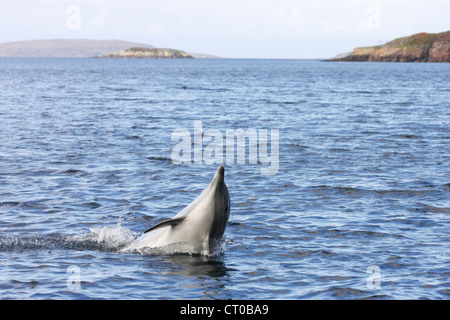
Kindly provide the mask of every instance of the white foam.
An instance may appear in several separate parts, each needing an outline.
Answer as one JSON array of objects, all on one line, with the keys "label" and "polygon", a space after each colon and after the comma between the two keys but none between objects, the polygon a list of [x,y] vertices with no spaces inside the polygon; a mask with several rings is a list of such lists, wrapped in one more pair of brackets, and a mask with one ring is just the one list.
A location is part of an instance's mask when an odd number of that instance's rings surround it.
[{"label": "white foam", "polygon": [[67,237],[68,240],[82,243],[100,250],[109,251],[117,251],[133,242],[136,237],[134,233],[127,228],[123,227],[119,223],[114,226],[108,226],[100,228],[89,228],[90,233],[86,233],[84,234]]}]

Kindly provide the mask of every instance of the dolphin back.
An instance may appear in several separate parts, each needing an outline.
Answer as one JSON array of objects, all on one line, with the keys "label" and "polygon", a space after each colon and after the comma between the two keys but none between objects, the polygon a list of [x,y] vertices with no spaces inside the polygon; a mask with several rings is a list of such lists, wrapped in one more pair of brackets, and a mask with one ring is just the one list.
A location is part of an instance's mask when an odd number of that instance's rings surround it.
[{"label": "dolphin back", "polygon": [[230,199],[228,189],[225,183],[224,178],[224,167],[220,166],[213,181],[217,178],[214,199],[214,216],[213,220],[209,234],[209,247],[211,248],[214,242],[221,239],[225,231],[227,223],[229,219],[230,209]]},{"label": "dolphin back", "polygon": [[229,218],[230,210],[230,199],[227,186],[224,181],[224,167],[220,166],[211,182],[192,203],[186,207],[171,219],[165,220],[157,224],[146,230],[142,236],[127,247],[127,250],[139,250],[143,248],[156,248],[178,243],[191,243],[197,249],[199,248],[208,255],[212,254],[219,243],[224,233]]}]

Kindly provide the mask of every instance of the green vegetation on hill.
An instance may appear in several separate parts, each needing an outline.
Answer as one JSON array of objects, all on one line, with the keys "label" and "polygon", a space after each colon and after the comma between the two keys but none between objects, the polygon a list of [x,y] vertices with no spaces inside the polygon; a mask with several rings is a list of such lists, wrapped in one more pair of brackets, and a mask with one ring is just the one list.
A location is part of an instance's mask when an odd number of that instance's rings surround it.
[{"label": "green vegetation on hill", "polygon": [[450,62],[450,31],[445,32],[431,34],[429,33],[419,33],[411,36],[398,38],[391,41],[381,46],[375,46],[355,48],[350,54],[333,59],[333,61],[361,61],[384,62]]},{"label": "green vegetation on hill", "polygon": [[172,59],[186,59],[186,58],[190,59],[194,58],[194,57],[181,50],[162,48],[143,48],[134,47],[123,50],[110,54],[100,56],[100,58],[149,58]]}]

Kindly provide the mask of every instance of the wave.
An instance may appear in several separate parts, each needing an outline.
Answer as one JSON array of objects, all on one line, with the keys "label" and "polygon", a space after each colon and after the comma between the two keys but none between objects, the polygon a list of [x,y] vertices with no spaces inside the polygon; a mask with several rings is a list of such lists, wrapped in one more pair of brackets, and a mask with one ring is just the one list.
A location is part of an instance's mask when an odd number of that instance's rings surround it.
[{"label": "wave", "polygon": [[370,290],[362,290],[357,288],[351,287],[343,287],[333,286],[333,287],[323,290],[318,291],[310,294],[311,298],[319,296],[326,298],[343,299],[386,299],[391,298],[387,295],[383,294],[376,294]]},{"label": "wave", "polygon": [[172,163],[172,159],[167,157],[150,156],[146,158],[152,161],[160,161],[165,162]]},{"label": "wave", "polygon": [[51,236],[45,237],[32,235],[26,236],[21,236],[7,235],[0,237],[0,251],[19,251],[37,249],[47,249],[57,247],[64,247],[65,241],[61,237],[57,236]]},{"label": "wave", "polygon": [[356,195],[367,195],[390,196],[427,196],[439,191],[439,189],[446,186],[442,186],[429,184],[430,185],[425,185],[423,189],[412,188],[410,189],[366,189],[351,187],[332,186],[326,185],[311,186],[306,188],[311,192],[314,193],[318,192],[319,193],[327,192],[339,194]]},{"label": "wave", "polygon": [[[380,232],[369,230],[355,230],[349,229],[327,228],[319,228],[315,230],[305,230],[304,233],[314,237],[320,236],[332,238],[340,238],[359,239],[366,238],[370,239],[381,238],[397,238],[401,239],[406,238],[404,235],[386,231],[387,232]],[[326,254],[329,252],[322,250],[322,254]],[[332,253],[329,254],[332,255]]]},{"label": "wave", "polygon": [[180,86],[176,86],[175,89],[188,90],[203,91],[222,92],[226,92],[231,91],[230,89],[226,88],[212,88],[197,86],[192,86],[182,85],[178,85]]},{"label": "wave", "polygon": [[[170,255],[177,254],[200,255],[204,254],[203,244],[193,243],[177,243],[155,248],[145,248],[137,250],[128,250],[127,248],[138,236],[129,229],[121,226],[119,222],[116,226],[107,226],[100,228],[90,228],[88,233],[84,233],[79,235],[64,236],[59,234],[52,234],[44,236],[33,235],[25,236],[9,235],[0,237],[0,251],[19,251],[32,250],[55,249],[64,249],[87,250],[109,252],[132,253],[136,252],[145,255]],[[214,244],[213,253],[208,256],[218,256],[226,250],[226,241],[224,237]]]},{"label": "wave", "polygon": [[421,203],[419,204],[423,206],[425,212],[440,213],[450,213],[450,207],[439,207],[426,204]]},{"label": "wave", "polygon": [[99,251],[117,251],[133,241],[136,236],[128,229],[119,225],[94,229],[90,229],[89,233],[71,236],[66,236],[59,234],[51,234],[43,236],[35,235],[28,235],[24,236],[16,235],[6,235],[0,237],[0,251],[18,251],[31,250],[54,249],[83,249]]}]

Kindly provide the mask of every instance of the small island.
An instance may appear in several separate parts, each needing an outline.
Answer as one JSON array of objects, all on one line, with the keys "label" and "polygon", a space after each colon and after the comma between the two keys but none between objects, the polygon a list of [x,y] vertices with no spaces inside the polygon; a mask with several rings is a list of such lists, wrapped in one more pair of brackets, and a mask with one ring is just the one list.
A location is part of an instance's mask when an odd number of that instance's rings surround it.
[{"label": "small island", "polygon": [[149,48],[134,47],[119,51],[113,53],[100,56],[99,58],[142,58],[165,59],[195,59],[192,55],[180,50],[163,48]]},{"label": "small island", "polygon": [[450,31],[438,33],[419,33],[411,36],[399,38],[379,46],[375,46],[355,48],[352,52],[346,55],[342,55],[327,61],[357,61],[380,62],[450,62]]}]

